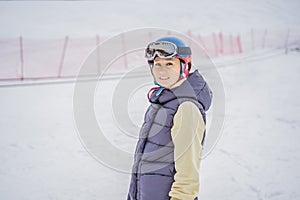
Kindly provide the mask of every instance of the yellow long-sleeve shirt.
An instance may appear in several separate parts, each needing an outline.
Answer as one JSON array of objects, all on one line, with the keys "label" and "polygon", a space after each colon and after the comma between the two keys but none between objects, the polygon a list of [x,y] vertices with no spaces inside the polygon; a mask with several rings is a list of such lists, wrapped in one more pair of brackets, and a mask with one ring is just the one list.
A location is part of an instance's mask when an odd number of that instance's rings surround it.
[{"label": "yellow long-sleeve shirt", "polygon": [[169,193],[171,200],[193,200],[198,195],[199,191],[199,171],[202,149],[201,143],[205,129],[205,125],[201,114],[199,110],[195,104],[189,101],[186,101],[180,105],[174,117],[173,126],[171,130],[171,134],[174,145],[174,157],[176,173],[174,177],[174,182]]}]

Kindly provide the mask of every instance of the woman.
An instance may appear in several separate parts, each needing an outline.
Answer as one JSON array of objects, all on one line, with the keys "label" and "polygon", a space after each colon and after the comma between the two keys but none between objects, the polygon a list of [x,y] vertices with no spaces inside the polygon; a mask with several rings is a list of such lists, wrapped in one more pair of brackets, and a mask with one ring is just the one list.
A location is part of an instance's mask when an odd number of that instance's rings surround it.
[{"label": "woman", "polygon": [[201,157],[202,147],[204,141],[206,117],[205,112],[210,108],[212,97],[212,93],[204,79],[197,70],[191,73],[191,49],[178,38],[174,37],[163,37],[148,45],[145,52],[156,87],[152,88],[148,94],[148,97],[151,104],[146,112],[136,148],[129,192],[127,200],[192,200],[196,199],[199,192],[199,170]]}]

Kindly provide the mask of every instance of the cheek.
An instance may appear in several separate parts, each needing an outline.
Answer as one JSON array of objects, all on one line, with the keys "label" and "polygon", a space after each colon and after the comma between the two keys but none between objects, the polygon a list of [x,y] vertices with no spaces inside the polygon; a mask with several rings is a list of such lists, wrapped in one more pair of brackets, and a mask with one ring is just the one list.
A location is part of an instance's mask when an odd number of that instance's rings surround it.
[{"label": "cheek", "polygon": [[152,71],[154,77],[156,78],[161,74],[160,70],[153,68]]},{"label": "cheek", "polygon": [[177,77],[179,75],[179,71],[178,71],[175,69],[170,69],[168,72],[169,75],[173,77]]},{"label": "cheek", "polygon": [[170,81],[173,83],[173,82],[178,80],[180,72],[178,71],[173,69],[173,70],[169,72]]},{"label": "cheek", "polygon": [[169,70],[169,74],[176,77],[177,78],[179,76],[180,72],[180,66],[175,66],[175,67]]}]

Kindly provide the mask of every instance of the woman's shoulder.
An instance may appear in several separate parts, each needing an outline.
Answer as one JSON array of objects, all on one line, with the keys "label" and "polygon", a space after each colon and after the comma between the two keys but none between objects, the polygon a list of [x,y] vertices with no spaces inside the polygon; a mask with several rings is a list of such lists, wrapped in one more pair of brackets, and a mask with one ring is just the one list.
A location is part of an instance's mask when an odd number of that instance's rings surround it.
[{"label": "woman's shoulder", "polygon": [[181,102],[178,107],[177,112],[185,113],[187,115],[191,114],[192,115],[197,114],[195,115],[201,114],[199,109],[195,102],[188,100]]}]

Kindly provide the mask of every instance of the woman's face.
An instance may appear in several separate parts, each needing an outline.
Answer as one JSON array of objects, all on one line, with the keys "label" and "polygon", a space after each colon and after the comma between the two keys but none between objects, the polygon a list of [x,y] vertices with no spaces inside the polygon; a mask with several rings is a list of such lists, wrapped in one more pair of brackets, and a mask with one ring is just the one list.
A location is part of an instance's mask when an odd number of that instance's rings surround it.
[{"label": "woman's face", "polygon": [[152,71],[153,71],[154,78],[157,83],[166,88],[170,88],[179,80],[180,74],[180,60],[177,58],[164,59],[157,57],[154,60],[153,67]]}]

